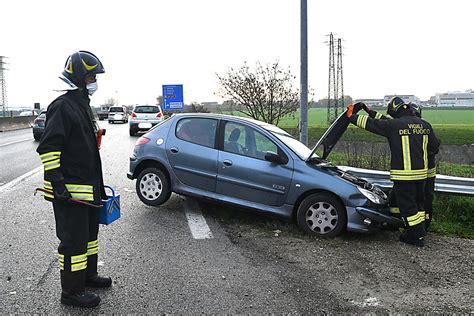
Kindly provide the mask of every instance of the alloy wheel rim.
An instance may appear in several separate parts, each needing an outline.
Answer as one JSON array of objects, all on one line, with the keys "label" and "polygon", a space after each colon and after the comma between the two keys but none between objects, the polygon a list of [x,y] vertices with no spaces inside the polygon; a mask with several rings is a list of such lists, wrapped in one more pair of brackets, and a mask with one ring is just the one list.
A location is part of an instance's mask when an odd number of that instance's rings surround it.
[{"label": "alloy wheel rim", "polygon": [[313,231],[319,234],[326,234],[334,230],[338,223],[338,215],[335,207],[327,202],[316,202],[309,207],[306,213],[306,223],[309,228]]},{"label": "alloy wheel rim", "polygon": [[139,190],[141,195],[147,200],[151,201],[155,200],[160,197],[161,193],[162,193],[163,187],[161,179],[156,174],[152,173],[146,173],[141,179],[139,185]]}]

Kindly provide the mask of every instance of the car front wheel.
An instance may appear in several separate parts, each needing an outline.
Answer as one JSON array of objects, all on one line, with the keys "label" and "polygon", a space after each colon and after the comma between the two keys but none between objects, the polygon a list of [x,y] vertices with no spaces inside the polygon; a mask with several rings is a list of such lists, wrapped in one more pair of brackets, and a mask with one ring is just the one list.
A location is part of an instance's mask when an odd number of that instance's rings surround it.
[{"label": "car front wheel", "polygon": [[147,205],[152,206],[157,206],[162,204],[166,202],[169,198],[171,194],[170,184],[165,174],[160,170],[156,168],[148,168],[141,171],[139,175],[136,182],[136,190],[137,194],[141,201]]},{"label": "car front wheel", "polygon": [[329,194],[323,193],[315,193],[305,198],[300,205],[297,212],[297,221],[299,226],[306,232],[313,235],[328,237],[333,237],[339,235],[346,226],[347,217],[345,208],[344,207],[337,198]]}]

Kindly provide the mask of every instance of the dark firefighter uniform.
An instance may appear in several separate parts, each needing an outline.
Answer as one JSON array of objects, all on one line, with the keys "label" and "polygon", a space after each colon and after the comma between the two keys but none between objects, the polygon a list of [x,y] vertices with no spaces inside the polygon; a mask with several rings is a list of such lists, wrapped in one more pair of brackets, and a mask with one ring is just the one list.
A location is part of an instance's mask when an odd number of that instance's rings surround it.
[{"label": "dark firefighter uniform", "polygon": [[89,98],[79,90],[73,90],[59,97],[48,107],[45,131],[37,150],[44,166],[44,188],[51,193],[45,195],[46,199],[53,202],[56,224],[57,236],[61,241],[58,250],[62,282],[67,291],[75,291],[78,286],[81,290],[86,279],[85,273],[92,275],[97,274],[98,236],[98,209],[74,204],[68,201],[55,201],[53,193],[53,184],[64,183],[72,198],[100,205],[102,198],[106,198],[103,183],[100,157],[94,127],[88,112]]},{"label": "dark firefighter uniform", "polygon": [[[427,177],[425,181],[424,192],[423,210],[425,211],[425,229],[428,228],[433,217],[433,202],[435,186],[436,168],[435,154],[428,152],[428,166]],[[367,107],[364,107],[370,118],[375,119],[390,119],[386,116]],[[413,115],[421,118],[421,108],[417,105],[413,103],[409,103],[410,108]],[[390,212],[396,214],[400,213],[398,207],[391,207]],[[390,197],[391,205],[396,205],[395,195],[393,193]]]},{"label": "dark firefighter uniform", "polygon": [[[99,277],[97,273],[99,216],[98,208],[74,203],[70,200],[78,200],[101,206],[102,199],[107,198],[104,188],[100,156],[98,146],[95,122],[91,110],[85,75],[93,75],[104,72],[101,63],[92,53],[81,51],[69,56],[64,73],[74,89],[67,92],[52,102],[47,109],[45,130],[37,150],[44,167],[44,181],[45,199],[53,203],[57,236],[60,240],[58,251],[62,292],[60,301],[64,304],[85,307],[96,306],[101,301],[98,295],[85,291],[85,286],[98,287],[109,287],[112,279]],[[76,74],[82,69],[81,77]],[[72,76],[74,70],[76,76]]]},{"label": "dark firefighter uniform", "polygon": [[423,238],[425,234],[424,222],[425,218],[425,213],[423,209],[424,187],[428,172],[428,152],[434,153],[438,151],[439,143],[430,124],[411,114],[407,104],[396,104],[398,110],[395,118],[387,120],[373,118],[356,114],[348,115],[351,122],[359,127],[379,135],[384,136],[388,139],[391,152],[391,163],[390,178],[394,183],[394,190],[397,204],[400,209],[400,213],[406,227],[406,235],[401,236],[401,241],[420,246],[424,244]]}]

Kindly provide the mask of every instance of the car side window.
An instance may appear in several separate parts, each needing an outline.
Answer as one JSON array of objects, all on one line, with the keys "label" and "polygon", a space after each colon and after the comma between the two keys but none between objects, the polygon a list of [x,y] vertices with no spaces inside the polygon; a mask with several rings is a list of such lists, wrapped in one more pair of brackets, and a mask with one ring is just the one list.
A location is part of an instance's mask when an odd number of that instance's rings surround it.
[{"label": "car side window", "polygon": [[179,139],[200,145],[208,147],[214,147],[215,141],[215,137],[217,125],[217,120],[213,119],[201,118],[186,118],[180,120],[177,124],[175,134]]},{"label": "car side window", "polygon": [[227,122],[224,129],[224,151],[230,152],[246,156],[263,160],[267,151],[278,153],[278,146],[268,138],[253,128],[240,124],[231,122]]},{"label": "car side window", "polygon": [[231,122],[226,122],[224,130],[224,151],[239,154],[244,154],[245,149],[245,125],[238,124]]}]

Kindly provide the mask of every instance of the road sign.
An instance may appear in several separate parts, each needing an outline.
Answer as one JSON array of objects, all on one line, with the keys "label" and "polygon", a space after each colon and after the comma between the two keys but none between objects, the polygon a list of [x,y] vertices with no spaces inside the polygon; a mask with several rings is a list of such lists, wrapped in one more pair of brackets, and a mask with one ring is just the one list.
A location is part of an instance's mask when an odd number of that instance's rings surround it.
[{"label": "road sign", "polygon": [[184,108],[183,93],[183,85],[164,85],[162,86],[163,94],[163,99],[164,109],[167,110],[183,110]]}]

